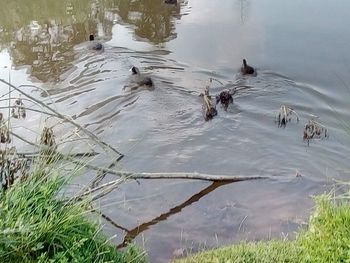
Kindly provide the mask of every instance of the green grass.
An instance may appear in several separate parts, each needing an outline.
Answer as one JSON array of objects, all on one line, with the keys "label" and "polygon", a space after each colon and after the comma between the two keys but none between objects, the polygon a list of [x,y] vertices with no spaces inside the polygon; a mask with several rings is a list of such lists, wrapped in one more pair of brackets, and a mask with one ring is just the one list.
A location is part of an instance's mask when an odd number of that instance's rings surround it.
[{"label": "green grass", "polygon": [[181,260],[174,261],[174,263],[217,263],[255,263],[281,262],[290,263],[337,263],[342,262],[346,263],[350,262],[350,207],[348,201],[345,201],[349,198],[348,194],[342,202],[336,202],[328,196],[321,196],[316,199],[316,208],[310,220],[308,229],[299,233],[295,240],[290,241],[286,240],[276,240],[264,242],[259,242],[243,243],[227,247],[211,250],[197,254]]},{"label": "green grass", "polygon": [[55,169],[46,164],[37,167],[30,175],[26,181],[17,183],[0,196],[0,262],[80,262],[131,262],[140,263],[145,261],[143,253],[131,246],[122,252],[117,250],[100,231],[100,227],[88,219],[88,209],[87,202],[67,206],[56,197],[66,183]]},{"label": "green grass", "polygon": [[[100,227],[89,219],[89,201],[66,205],[59,200],[59,194],[66,185],[67,181],[59,173],[60,167],[55,162],[51,164],[43,164],[36,166],[25,181],[16,183],[8,190],[0,195],[0,262],[68,262],[115,262],[119,263],[128,262],[142,263],[146,261],[145,256],[141,251],[132,246],[123,251],[118,251],[101,232]],[[326,263],[337,262],[350,263],[350,194],[348,193],[336,199],[325,195],[316,198],[316,209],[310,218],[309,227],[301,231],[294,240],[275,240],[264,242],[250,242],[207,251],[173,262],[180,263],[255,263],[285,262],[292,263]]]}]

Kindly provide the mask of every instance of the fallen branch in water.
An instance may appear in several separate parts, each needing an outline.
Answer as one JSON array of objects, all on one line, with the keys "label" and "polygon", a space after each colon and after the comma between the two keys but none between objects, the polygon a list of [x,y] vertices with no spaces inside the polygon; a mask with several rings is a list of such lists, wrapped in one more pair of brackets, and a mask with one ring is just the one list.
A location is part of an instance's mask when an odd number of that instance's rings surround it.
[{"label": "fallen branch in water", "polygon": [[241,176],[219,175],[212,175],[197,173],[198,172],[191,173],[175,172],[171,173],[167,172],[163,173],[135,173],[127,171],[122,171],[114,170],[107,168],[96,166],[76,160],[68,156],[62,156],[62,158],[73,163],[84,166],[85,167],[91,169],[118,176],[125,176],[131,179],[192,179],[196,180],[217,181],[241,181],[259,179],[266,179],[271,178],[266,176]]},{"label": "fallen branch in water", "polygon": [[191,179],[195,180],[214,181],[218,181],[216,182],[223,181],[236,182],[241,181],[261,179],[267,179],[270,177],[264,176],[241,176],[221,175],[217,175],[203,174],[195,172],[194,173],[176,172],[153,173],[136,173],[125,171],[115,171],[115,175],[126,177],[130,179]]},{"label": "fallen branch in water", "polygon": [[[97,168],[97,174],[94,179],[93,179],[89,185],[87,185],[80,190],[77,194],[81,198],[82,193],[86,193],[88,191],[92,189],[98,189],[96,188],[100,185],[99,184],[105,177],[105,176],[109,173]],[[110,189],[105,189],[103,193],[103,196],[106,195],[115,189],[117,185],[113,185]],[[111,169],[112,168],[116,165],[119,160],[118,158],[110,164],[107,169]],[[123,182],[124,182],[124,178],[121,178],[122,182],[121,180],[119,184],[118,182],[118,185]],[[98,197],[94,197],[93,200],[97,198]]]},{"label": "fallen branch in water", "polygon": [[[99,171],[98,171],[96,176],[92,182],[91,181],[91,186],[88,188],[94,188],[99,185],[99,184],[105,177],[108,173],[107,172]],[[108,169],[111,169],[116,166],[116,165],[119,160],[118,158],[112,162],[108,167]]]},{"label": "fallen branch in water", "polygon": [[266,179],[271,178],[266,176],[241,176],[219,175],[215,175],[196,173],[183,173],[179,172],[167,173],[135,173],[124,171],[115,171],[112,173],[121,177],[119,178],[85,191],[65,201],[65,203],[69,203],[82,200],[85,197],[93,194],[99,191],[102,191],[91,197],[91,201],[94,201],[108,194],[115,189],[121,184],[125,182],[130,179],[189,179],[206,181],[217,182],[225,182],[230,183],[235,182],[255,180],[262,179]]},{"label": "fallen branch in water", "polygon": [[213,80],[219,83],[219,84],[224,85],[221,81],[215,78],[212,78],[212,76],[209,80],[211,84]]}]

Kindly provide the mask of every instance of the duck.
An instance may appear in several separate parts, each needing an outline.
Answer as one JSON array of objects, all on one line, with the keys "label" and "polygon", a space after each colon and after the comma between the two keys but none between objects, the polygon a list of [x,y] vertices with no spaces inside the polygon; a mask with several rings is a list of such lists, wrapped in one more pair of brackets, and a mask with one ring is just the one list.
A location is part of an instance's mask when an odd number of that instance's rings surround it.
[{"label": "duck", "polygon": [[177,5],[177,0],[165,0],[164,3],[167,4],[172,4]]},{"label": "duck", "polygon": [[254,68],[248,65],[245,58],[244,60],[243,58],[243,65],[241,66],[241,70],[240,68],[242,74],[245,75],[251,75],[255,73],[255,72]]},{"label": "duck", "polygon": [[142,76],[138,68],[134,66],[133,65],[131,69],[132,75],[136,77],[136,81],[139,86],[142,86],[153,87],[153,82],[151,78],[149,77]]},{"label": "duck", "polygon": [[226,111],[229,105],[229,104],[233,103],[233,98],[230,92],[226,90],[225,90],[220,93],[220,94],[216,96],[216,103],[220,103],[219,102],[223,105],[225,111]]},{"label": "duck", "polygon": [[[98,42],[94,42],[91,47],[91,49],[95,50],[99,50],[98,51],[103,49],[103,45],[102,44]],[[90,42],[94,41],[95,40],[94,35],[91,34],[89,37]]]}]

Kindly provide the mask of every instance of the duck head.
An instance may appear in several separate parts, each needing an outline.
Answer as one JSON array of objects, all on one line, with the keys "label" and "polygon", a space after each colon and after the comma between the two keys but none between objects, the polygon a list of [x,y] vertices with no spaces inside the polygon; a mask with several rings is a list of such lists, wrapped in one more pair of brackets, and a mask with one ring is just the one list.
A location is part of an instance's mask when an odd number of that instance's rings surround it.
[{"label": "duck head", "polygon": [[131,71],[133,75],[140,74],[140,72],[138,68],[134,66],[129,70]]},{"label": "duck head", "polygon": [[252,75],[256,74],[255,69],[249,65],[247,63],[246,59],[243,59],[243,64],[241,68],[241,73],[244,75]]}]

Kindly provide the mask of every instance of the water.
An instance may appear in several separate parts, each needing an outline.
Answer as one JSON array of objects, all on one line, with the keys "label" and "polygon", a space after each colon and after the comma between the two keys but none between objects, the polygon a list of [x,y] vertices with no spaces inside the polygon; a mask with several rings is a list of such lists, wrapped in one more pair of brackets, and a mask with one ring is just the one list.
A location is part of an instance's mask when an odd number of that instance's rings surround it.
[{"label": "water", "polygon": [[[19,0],[9,2],[0,12],[1,78],[10,79],[13,84],[35,84],[46,91],[28,88],[31,93],[42,100],[54,102],[55,107],[125,154],[119,165],[125,170],[145,172],[199,172],[211,174],[244,175],[268,175],[275,179],[228,184],[212,184],[203,182],[166,180],[129,182],[103,199],[101,204],[104,214],[111,220],[105,220],[105,231],[120,248],[130,239],[146,249],[152,262],[165,262],[172,258],[174,250],[183,249],[188,252],[231,243],[244,239],[255,240],[293,235],[302,222],[306,221],[313,205],[310,195],[327,191],[332,186],[331,178],[347,179],[349,174],[347,159],[350,138],[344,126],[349,123],[348,106],[350,95],[350,55],[347,48],[350,38],[348,23],[350,5],[348,1],[298,1],[283,2],[274,0],[244,1],[223,0],[218,2],[208,0],[183,2],[177,6],[166,6],[159,0],[115,1],[37,1],[29,3]],[[254,88],[234,95],[234,103],[226,112],[219,105],[217,117],[207,123],[202,119],[200,94],[211,76],[228,86],[249,85]],[[312,141],[309,147],[302,141],[304,124],[314,115],[329,128],[330,137],[325,140]],[[273,121],[281,104],[291,105],[300,114],[300,122],[288,124],[286,128],[278,128]],[[138,66],[144,74],[153,77],[155,90],[143,89],[129,90],[133,82],[129,70],[132,65]],[[25,135],[35,139],[40,116],[31,114],[25,125],[16,124],[20,132],[32,131]],[[257,77],[242,77],[239,73],[242,57],[258,69]],[[91,32],[105,45],[103,53],[89,50],[87,40]],[[215,80],[210,87],[214,95],[224,88]],[[113,157],[96,159],[97,164],[109,165]],[[57,138],[64,137],[66,130],[56,127]],[[25,151],[31,148],[27,145],[20,143]],[[295,178],[296,170],[302,174],[301,178]],[[8,87],[2,86],[2,91],[6,92]]]}]

